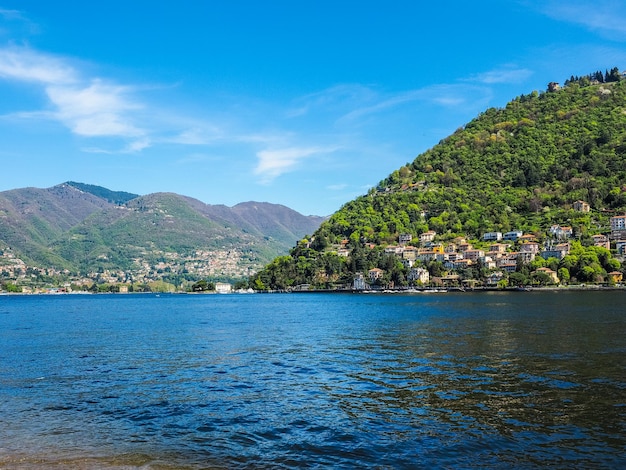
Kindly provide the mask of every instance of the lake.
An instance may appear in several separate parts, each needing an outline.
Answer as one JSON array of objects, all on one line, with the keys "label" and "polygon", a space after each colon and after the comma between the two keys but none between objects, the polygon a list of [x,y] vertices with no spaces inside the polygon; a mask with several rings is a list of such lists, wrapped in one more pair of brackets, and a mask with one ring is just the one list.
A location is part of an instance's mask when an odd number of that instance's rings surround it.
[{"label": "lake", "polygon": [[80,295],[0,296],[0,468],[116,469],[285,468],[626,468],[626,291],[606,292],[429,293],[378,295],[372,294]]}]

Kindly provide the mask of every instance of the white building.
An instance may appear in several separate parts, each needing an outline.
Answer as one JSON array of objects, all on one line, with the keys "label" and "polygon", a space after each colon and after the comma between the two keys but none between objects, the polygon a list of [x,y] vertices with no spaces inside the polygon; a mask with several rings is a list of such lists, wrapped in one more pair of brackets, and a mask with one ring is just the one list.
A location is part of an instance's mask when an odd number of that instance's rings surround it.
[{"label": "white building", "polygon": [[230,283],[217,282],[215,285],[215,289],[217,293],[231,293],[232,291],[232,287]]},{"label": "white building", "polygon": [[486,241],[501,241],[503,237],[503,236],[501,232],[488,232],[483,235],[483,240]]}]

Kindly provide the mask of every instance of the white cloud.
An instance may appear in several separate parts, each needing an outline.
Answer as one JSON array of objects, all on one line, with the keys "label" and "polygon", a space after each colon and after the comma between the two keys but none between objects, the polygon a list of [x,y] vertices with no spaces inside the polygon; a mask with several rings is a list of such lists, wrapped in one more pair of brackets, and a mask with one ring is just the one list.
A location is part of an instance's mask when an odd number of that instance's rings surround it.
[{"label": "white cloud", "polygon": [[285,173],[290,171],[302,160],[313,155],[323,153],[329,153],[335,150],[331,148],[311,147],[291,147],[287,148],[272,150],[262,150],[257,153],[258,161],[257,166],[253,172],[261,177],[261,183],[267,184],[277,177]]},{"label": "white cloud", "polygon": [[108,85],[97,80],[87,86],[51,86],[46,88],[47,95],[57,109],[56,117],[76,134],[87,137],[106,136],[133,137],[143,136],[144,132],[136,127],[126,112],[139,109],[142,107],[132,102],[124,95],[127,91],[124,87]]},{"label": "white cloud", "polygon": [[560,21],[565,21],[581,25],[593,31],[595,31],[611,39],[618,40],[626,40],[626,6],[622,0],[596,0],[592,2],[577,0],[570,0],[566,2],[551,0],[547,0],[541,3],[539,9],[548,16]]},{"label": "white cloud", "polygon": [[62,84],[71,84],[77,82],[76,71],[62,60],[53,56],[41,54],[27,48],[10,47],[8,48],[0,49],[0,77],[14,80],[41,83],[45,85]]},{"label": "white cloud", "polygon": [[144,107],[130,97],[132,88],[108,83],[98,78],[83,78],[77,69],[71,66],[68,61],[51,55],[41,53],[25,47],[0,48],[0,77],[42,86],[52,110],[45,112],[14,113],[15,116],[54,119],[59,121],[75,134],[84,137],[115,137],[133,140],[124,147],[124,152],[138,152],[149,146],[150,142],[146,135],[146,131],[138,127],[135,123],[137,119],[136,113]]}]

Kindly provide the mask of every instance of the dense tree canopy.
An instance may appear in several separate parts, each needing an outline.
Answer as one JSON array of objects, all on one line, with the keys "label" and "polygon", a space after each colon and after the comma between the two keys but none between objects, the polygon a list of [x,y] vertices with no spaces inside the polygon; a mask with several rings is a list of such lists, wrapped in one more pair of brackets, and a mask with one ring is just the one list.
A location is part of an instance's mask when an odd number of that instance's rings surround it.
[{"label": "dense tree canopy", "polygon": [[[386,258],[381,246],[397,243],[399,234],[409,233],[415,236],[434,229],[444,241],[460,236],[476,240],[485,232],[519,230],[536,234],[542,241],[549,226],[556,224],[572,226],[576,238],[589,245],[588,236],[606,229],[610,215],[626,211],[626,84],[616,68],[603,74],[599,72],[583,78],[572,77],[563,88],[553,91],[535,92],[517,97],[501,109],[490,108],[432,148],[390,175],[367,194],[347,203],[318,229],[310,241],[305,239],[287,256],[276,259],[253,279],[256,288],[286,288],[301,284],[312,284],[318,287],[337,285],[350,280],[355,273],[378,267],[385,270],[385,275],[397,285],[406,282],[406,270]],[[577,253],[563,266],[555,266],[566,279],[596,280],[611,267],[618,269],[619,263],[615,260],[609,265],[610,253],[596,253],[598,261]],[[593,209],[589,212],[574,211],[573,203],[578,200],[585,200]],[[349,250],[349,256],[338,256],[337,246]],[[536,278],[544,284],[547,279],[537,274]],[[371,243],[377,248],[366,248]]]}]

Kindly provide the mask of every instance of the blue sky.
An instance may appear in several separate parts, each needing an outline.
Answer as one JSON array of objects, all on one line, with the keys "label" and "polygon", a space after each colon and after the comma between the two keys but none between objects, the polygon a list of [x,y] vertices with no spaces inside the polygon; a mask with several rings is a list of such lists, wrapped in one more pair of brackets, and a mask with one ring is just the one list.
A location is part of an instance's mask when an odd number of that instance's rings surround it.
[{"label": "blue sky", "polygon": [[71,180],[142,194],[164,191],[177,192],[211,204],[229,205],[252,200],[283,204],[304,214],[329,215],[489,107],[500,107],[516,96],[547,88],[547,83],[616,66],[626,70],[626,1],[501,0],[430,2],[404,1],[169,1],[119,0],[96,1],[0,0],[0,191],[30,186],[47,187]]}]

